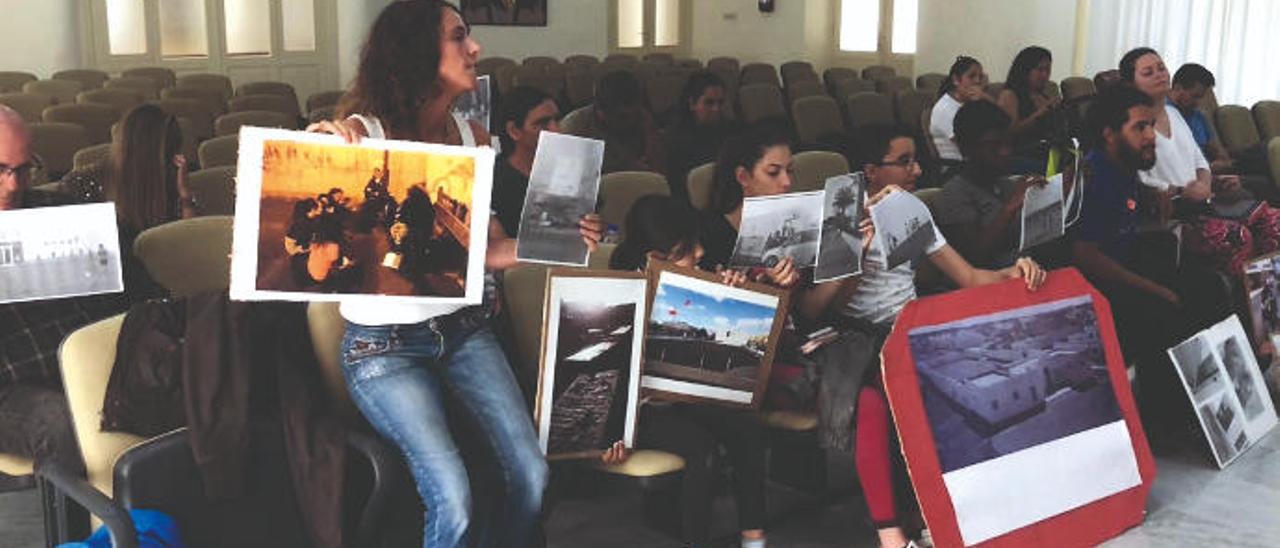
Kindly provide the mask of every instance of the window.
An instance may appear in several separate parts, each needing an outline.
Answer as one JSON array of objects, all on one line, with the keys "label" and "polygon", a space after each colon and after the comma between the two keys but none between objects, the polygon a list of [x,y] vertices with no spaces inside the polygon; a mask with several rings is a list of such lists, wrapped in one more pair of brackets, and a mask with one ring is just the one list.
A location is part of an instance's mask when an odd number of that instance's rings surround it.
[{"label": "window", "polygon": [[682,31],[682,11],[685,7],[683,0],[613,0],[613,9],[611,31],[617,33],[611,39],[614,49],[640,50],[628,53],[643,53],[680,46]]},{"label": "window", "polygon": [[661,47],[679,45],[679,0],[656,0],[654,25],[655,31],[654,45]]},{"label": "window", "polygon": [[[887,44],[894,54],[915,54],[916,45],[918,14],[918,0],[840,0],[840,15],[839,46],[841,51],[871,53],[881,52]],[[882,20],[884,15],[890,15],[889,21]],[[887,40],[881,40],[882,35],[887,36]],[[885,24],[890,24],[890,28],[886,29]]]},{"label": "window", "polygon": [[617,4],[617,47],[622,48],[638,48],[644,46],[644,0],[619,0]]},{"label": "window", "polygon": [[224,9],[226,36],[226,52],[230,55],[269,55],[271,51],[271,27],[270,4],[261,0],[224,0]]},{"label": "window", "polygon": [[283,50],[288,51],[312,51],[316,50],[315,0],[283,0]]},{"label": "window", "polygon": [[109,50],[112,55],[140,55],[147,53],[145,15],[145,8],[142,0],[105,0],[107,18]]},{"label": "window", "polygon": [[165,57],[203,57],[208,55],[208,46],[204,0],[168,0],[159,3],[159,22],[161,55]]}]

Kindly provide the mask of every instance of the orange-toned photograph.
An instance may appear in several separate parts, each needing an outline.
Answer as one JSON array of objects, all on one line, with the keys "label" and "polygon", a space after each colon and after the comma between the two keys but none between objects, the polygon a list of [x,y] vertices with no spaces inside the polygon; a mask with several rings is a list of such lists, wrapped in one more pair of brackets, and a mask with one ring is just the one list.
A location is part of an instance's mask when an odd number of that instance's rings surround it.
[{"label": "orange-toned photograph", "polygon": [[[261,159],[260,185],[240,183],[241,193],[257,186],[257,254],[253,289],[259,292],[347,295],[462,298],[467,294],[478,159],[472,154],[449,154],[317,143],[267,138],[261,141],[260,152],[241,151]],[[487,219],[487,200],[480,212]]]}]

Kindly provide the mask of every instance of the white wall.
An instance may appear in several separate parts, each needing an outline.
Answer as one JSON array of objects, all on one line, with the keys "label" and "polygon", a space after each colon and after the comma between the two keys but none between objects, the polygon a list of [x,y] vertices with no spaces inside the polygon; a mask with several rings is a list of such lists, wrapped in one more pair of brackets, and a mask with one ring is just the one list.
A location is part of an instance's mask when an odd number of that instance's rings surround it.
[{"label": "white wall", "polygon": [[357,1],[337,0],[337,36],[339,86],[348,87],[355,75],[359,62],[359,53],[377,16],[392,0],[363,0]]},{"label": "white wall", "polygon": [[548,5],[548,27],[483,26],[472,27],[472,34],[483,48],[482,57],[502,56],[518,60],[531,56],[544,55],[562,59],[566,56],[579,53],[603,57],[608,53],[608,10],[610,0],[549,0]]},{"label": "white wall", "polygon": [[55,71],[73,68],[81,68],[81,45],[76,0],[4,0],[2,4],[7,16],[0,18],[0,36],[4,37],[4,47],[0,48],[0,70],[14,70],[31,72],[42,78],[49,78]]},{"label": "white wall", "polygon": [[917,52],[914,71],[918,74],[929,72],[946,73],[958,54],[972,55],[981,62],[992,81],[1003,81],[1014,56],[1025,46],[1037,45],[1047,48],[1054,54],[1053,79],[1057,80],[1070,75],[1075,45],[1076,2],[1063,0],[920,0]]},{"label": "white wall", "polygon": [[745,63],[755,61],[771,63],[775,66],[787,61],[807,58],[806,31],[806,15],[818,4],[827,5],[826,0],[776,0],[774,12],[766,14],[759,12],[755,1],[696,0],[692,7],[692,35],[690,56],[704,60],[719,56],[733,56]]}]

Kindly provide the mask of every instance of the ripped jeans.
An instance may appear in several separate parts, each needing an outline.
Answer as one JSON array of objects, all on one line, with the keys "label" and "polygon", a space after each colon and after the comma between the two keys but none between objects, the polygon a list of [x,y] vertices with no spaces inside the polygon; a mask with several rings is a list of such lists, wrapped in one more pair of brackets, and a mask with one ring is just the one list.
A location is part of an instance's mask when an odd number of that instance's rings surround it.
[{"label": "ripped jeans", "polygon": [[[485,546],[519,547],[533,543],[549,472],[521,394],[508,363],[485,318],[474,307],[416,324],[368,326],[348,322],[342,345],[344,378],[356,405],[378,432],[398,447],[407,462],[425,507],[424,547]],[[480,530],[472,524],[472,496],[466,464],[449,429],[445,401],[460,403],[461,408],[448,411],[465,413],[480,430],[479,436],[496,459],[505,491],[499,493],[501,510]]]}]

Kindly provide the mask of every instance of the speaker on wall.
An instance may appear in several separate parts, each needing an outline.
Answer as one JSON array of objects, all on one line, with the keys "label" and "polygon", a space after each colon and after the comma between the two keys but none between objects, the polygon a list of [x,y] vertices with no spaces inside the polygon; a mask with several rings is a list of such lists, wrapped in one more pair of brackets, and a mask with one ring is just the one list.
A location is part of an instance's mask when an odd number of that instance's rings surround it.
[{"label": "speaker on wall", "polygon": [[760,12],[765,13],[773,13],[775,6],[775,0],[758,0],[758,8]]}]

